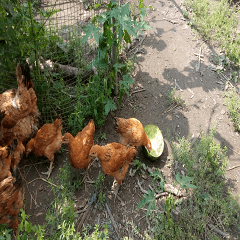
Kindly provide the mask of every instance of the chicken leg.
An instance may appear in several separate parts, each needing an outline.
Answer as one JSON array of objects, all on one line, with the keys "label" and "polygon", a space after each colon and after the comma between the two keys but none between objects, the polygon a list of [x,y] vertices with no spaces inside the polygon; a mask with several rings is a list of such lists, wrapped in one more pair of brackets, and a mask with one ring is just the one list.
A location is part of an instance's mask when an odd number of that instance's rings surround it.
[{"label": "chicken leg", "polygon": [[118,193],[119,189],[119,188],[122,182],[129,167],[129,162],[127,161],[122,168],[122,169],[117,170],[119,171],[114,172],[112,176],[114,176],[114,180],[113,184],[111,188],[112,192],[115,195],[115,199]]},{"label": "chicken leg", "polygon": [[50,164],[50,166],[47,172],[42,172],[40,173],[48,175],[47,180],[49,178],[53,168],[53,161],[51,161]]}]

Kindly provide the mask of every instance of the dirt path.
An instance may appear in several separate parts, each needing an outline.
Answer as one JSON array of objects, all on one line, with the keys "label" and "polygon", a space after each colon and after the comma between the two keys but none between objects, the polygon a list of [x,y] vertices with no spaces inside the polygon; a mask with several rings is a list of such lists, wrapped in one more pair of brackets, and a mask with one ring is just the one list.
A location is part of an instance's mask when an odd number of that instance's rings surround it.
[{"label": "dirt path", "polygon": [[[203,132],[208,132],[216,121],[218,124],[217,133],[215,137],[222,147],[227,146],[228,150],[229,164],[227,168],[240,164],[239,149],[239,134],[234,131],[233,126],[227,114],[227,109],[224,103],[222,84],[218,84],[223,81],[212,68],[216,67],[212,62],[211,47],[207,43],[197,40],[190,27],[182,15],[182,2],[171,0],[145,0],[145,5],[150,5],[154,8],[148,12],[148,20],[153,29],[146,31],[147,35],[142,46],[145,53],[139,53],[136,58],[135,83],[131,91],[137,91],[123,101],[122,107],[115,111],[110,113],[102,127],[96,129],[95,142],[102,145],[119,140],[113,125],[113,117],[117,116],[126,118],[133,117],[138,119],[145,125],[152,123],[158,125],[164,135],[165,148],[160,160],[156,162],[152,162],[145,158],[140,148],[137,159],[150,167],[159,167],[168,183],[172,183],[172,169],[169,165],[171,158],[171,150],[167,136],[167,130],[169,130],[171,137],[182,136],[195,138],[199,137],[200,127]],[[138,180],[142,182],[142,186],[146,191],[153,182],[147,171],[143,174],[136,173],[132,178],[129,173],[133,172],[134,167],[130,166],[119,192],[120,199],[115,200],[108,195],[112,184],[113,178],[106,176],[104,182],[104,190],[110,209],[119,228],[119,232],[124,236],[131,236],[132,232],[131,227],[126,225],[127,221],[131,221],[143,230],[151,228],[146,221],[146,210],[135,210],[143,195],[138,186]],[[27,203],[26,210],[31,216],[33,224],[45,224],[45,217],[47,200],[49,196],[48,185],[39,179],[29,184],[25,194]],[[187,109],[176,108],[170,111],[165,112],[169,105],[166,100],[167,93],[177,86],[176,94],[181,93],[182,99],[187,102]],[[93,208],[84,223],[93,225],[97,223],[110,222],[108,211]],[[239,167],[226,172],[226,176],[230,185],[234,188],[234,195],[240,192],[239,182],[240,180]],[[93,184],[88,184],[75,195],[76,205],[88,199],[93,189]],[[43,159],[47,163],[36,165],[37,171],[33,166],[27,175],[27,182],[39,178],[38,172],[45,171],[50,163]],[[59,168],[67,159],[67,155],[65,151],[57,154],[54,163],[55,167],[50,178],[54,180]],[[90,169],[90,177],[95,180],[101,170],[97,163]],[[196,69],[200,59],[196,54],[201,53],[203,55],[199,71]],[[29,192],[37,199],[38,205],[31,200]],[[106,132],[106,139],[100,141],[98,137]],[[36,185],[38,189],[38,194],[36,197]],[[74,170],[77,175],[79,171]],[[83,217],[80,213],[79,218]]]},{"label": "dirt path", "polygon": [[[147,54],[137,57],[139,71],[137,72],[136,81],[141,83],[148,90],[144,93],[150,97],[145,101],[141,101],[145,94],[138,94],[136,103],[138,100],[146,107],[143,112],[141,108],[136,113],[139,118],[146,124],[151,123],[157,124],[162,131],[167,143],[167,128],[173,137],[176,135],[195,138],[199,136],[200,126],[202,131],[208,132],[215,122],[218,124],[217,133],[215,137],[216,141],[220,143],[222,147],[227,146],[228,150],[229,164],[227,169],[240,164],[239,150],[238,146],[239,138],[239,134],[235,131],[227,113],[227,109],[224,105],[224,97],[223,84],[218,83],[225,82],[224,78],[220,78],[214,70],[217,66],[213,64],[212,47],[205,42],[197,40],[190,27],[183,17],[182,12],[183,10],[182,1],[146,1],[145,4],[153,6],[153,10],[149,11],[148,19],[153,29],[148,31],[148,35],[143,44]],[[163,114],[167,107],[166,100],[166,93],[170,91],[175,85],[175,80],[177,84],[177,94],[181,94],[183,100],[187,102],[187,111],[176,109],[165,114]],[[240,179],[240,168],[236,168],[227,172],[226,176],[234,190],[234,194],[240,193],[239,183]],[[203,57],[198,72],[199,56],[197,56],[200,52]]]}]

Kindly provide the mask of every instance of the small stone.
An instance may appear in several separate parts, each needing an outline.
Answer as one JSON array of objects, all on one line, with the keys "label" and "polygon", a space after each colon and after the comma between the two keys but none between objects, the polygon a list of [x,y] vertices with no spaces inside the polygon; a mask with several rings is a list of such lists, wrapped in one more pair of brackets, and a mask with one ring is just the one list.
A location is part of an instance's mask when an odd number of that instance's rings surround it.
[{"label": "small stone", "polygon": [[146,180],[147,179],[147,175],[145,173],[144,175],[143,173],[142,178]]},{"label": "small stone", "polygon": [[224,110],[222,110],[221,113],[223,115],[227,112]]}]

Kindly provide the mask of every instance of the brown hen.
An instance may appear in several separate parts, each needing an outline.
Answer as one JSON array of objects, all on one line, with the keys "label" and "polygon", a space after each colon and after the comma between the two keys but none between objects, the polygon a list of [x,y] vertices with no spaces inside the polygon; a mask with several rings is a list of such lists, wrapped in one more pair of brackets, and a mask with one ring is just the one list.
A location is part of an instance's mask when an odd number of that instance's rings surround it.
[{"label": "brown hen", "polygon": [[62,135],[61,131],[62,129],[62,123],[61,118],[58,118],[54,120],[54,123],[48,123],[43,125],[38,131],[35,137],[33,138],[27,143],[25,153],[27,157],[30,152],[32,152],[38,157],[42,156],[46,156],[50,161],[50,166],[48,172],[42,174],[47,174],[49,179],[49,177],[52,171],[52,169],[54,158],[54,154],[60,150],[62,143]]},{"label": "brown hen", "polygon": [[95,125],[93,119],[91,119],[88,124],[88,125],[83,128],[83,130],[78,133],[75,138],[69,133],[65,133],[64,136],[63,141],[68,144],[69,159],[71,166],[78,169],[87,168],[89,165],[92,159],[89,155],[89,152],[94,143],[93,139],[95,131]]},{"label": "brown hen", "polygon": [[0,95],[0,146],[4,146],[12,142],[13,139],[16,138],[21,142],[27,141],[31,136],[35,135],[38,129],[38,119],[40,115],[37,105],[37,98],[34,90],[32,81],[30,78],[30,69],[27,65],[20,67],[20,64],[17,64],[16,72],[18,87],[17,89],[11,89],[6,91]]},{"label": "brown hen", "polygon": [[23,188],[22,179],[18,171],[17,172],[15,176],[10,176],[6,178],[0,182],[0,224],[8,224],[9,227],[15,229],[13,230],[17,230],[19,225],[18,220],[18,215],[23,205]]},{"label": "brown hen", "polygon": [[104,146],[95,145],[91,148],[90,153],[89,153],[91,157],[96,157],[100,160],[102,169],[104,173],[113,177],[117,181],[118,185],[117,188],[121,184],[124,178],[129,166],[129,162],[133,162],[134,158],[137,153],[136,147],[132,146],[131,145],[128,149],[126,146],[119,143],[114,142],[108,144]]},{"label": "brown hen", "polygon": [[125,119],[123,118],[119,118],[115,117],[115,128],[116,132],[120,135],[122,144],[128,146],[128,145],[137,147],[140,146],[146,146],[149,152],[152,150],[151,143],[150,139],[149,139],[144,130],[142,123],[138,120],[134,118]]},{"label": "brown hen", "polygon": [[6,178],[11,176],[12,175],[10,171],[11,163],[10,146],[6,146],[4,147],[0,147],[0,181],[1,181]]}]

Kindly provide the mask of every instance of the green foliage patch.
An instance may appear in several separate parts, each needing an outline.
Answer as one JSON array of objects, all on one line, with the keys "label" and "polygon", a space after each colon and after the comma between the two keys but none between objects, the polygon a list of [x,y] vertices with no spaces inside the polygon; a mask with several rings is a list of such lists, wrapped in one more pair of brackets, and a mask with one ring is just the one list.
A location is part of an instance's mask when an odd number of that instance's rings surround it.
[{"label": "green foliage patch", "polygon": [[[216,227],[230,236],[239,237],[239,230],[240,222],[239,207],[236,199],[232,196],[231,189],[226,186],[224,177],[226,166],[228,162],[226,154],[227,149],[222,147],[214,141],[214,136],[217,130],[215,126],[208,135],[201,133],[200,139],[193,143],[189,140],[184,138],[179,138],[178,142],[172,143],[173,155],[174,160],[182,164],[187,172],[187,176],[176,173],[176,181],[180,184],[179,189],[192,188],[192,193],[184,200],[176,200],[171,194],[166,200],[164,206],[164,211],[157,207],[154,212],[151,212],[150,217],[154,223],[153,232],[154,239],[221,239],[221,236],[210,229],[212,225]],[[172,213],[177,211],[179,214],[179,218],[177,221]]]},{"label": "green foliage patch", "polygon": [[240,131],[240,106],[238,96],[236,92],[236,89],[232,89],[234,90],[230,90],[227,92],[225,94],[226,99],[225,100],[225,104],[228,108],[229,114],[233,123],[233,124],[235,131]]},{"label": "green foliage patch", "polygon": [[214,1],[205,0],[201,1],[197,0],[185,0],[184,3],[188,10],[193,10],[188,12],[188,17],[191,21],[193,25],[206,39],[210,39],[219,43],[220,43],[226,54],[234,63],[239,65],[240,61],[240,48],[239,50],[240,36],[237,32],[238,18],[238,11],[234,8],[230,7],[230,4],[228,0]]}]

